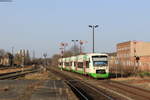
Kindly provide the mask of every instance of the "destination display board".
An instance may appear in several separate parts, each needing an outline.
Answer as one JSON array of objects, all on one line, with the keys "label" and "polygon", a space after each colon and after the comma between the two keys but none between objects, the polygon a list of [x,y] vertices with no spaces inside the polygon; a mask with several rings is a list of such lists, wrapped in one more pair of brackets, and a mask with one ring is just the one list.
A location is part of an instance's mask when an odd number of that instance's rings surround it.
[{"label": "destination display board", "polygon": [[107,61],[107,56],[101,56],[103,57],[99,56],[93,56],[92,59],[94,61]]}]

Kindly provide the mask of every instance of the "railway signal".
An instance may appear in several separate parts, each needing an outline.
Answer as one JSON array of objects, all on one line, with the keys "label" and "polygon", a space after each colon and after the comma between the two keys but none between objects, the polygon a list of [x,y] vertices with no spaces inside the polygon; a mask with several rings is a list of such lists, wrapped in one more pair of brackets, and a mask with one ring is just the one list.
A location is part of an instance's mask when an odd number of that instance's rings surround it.
[{"label": "railway signal", "polygon": [[63,52],[65,52],[66,48],[68,45],[68,43],[61,42],[60,45],[63,49]]},{"label": "railway signal", "polygon": [[68,43],[61,42],[60,44],[60,48],[59,48],[61,51],[61,53],[62,59],[65,52],[66,48],[68,45]]},{"label": "railway signal", "polygon": [[82,54],[82,48],[83,44],[87,43],[87,41],[81,40],[79,41],[80,47],[80,54]]}]

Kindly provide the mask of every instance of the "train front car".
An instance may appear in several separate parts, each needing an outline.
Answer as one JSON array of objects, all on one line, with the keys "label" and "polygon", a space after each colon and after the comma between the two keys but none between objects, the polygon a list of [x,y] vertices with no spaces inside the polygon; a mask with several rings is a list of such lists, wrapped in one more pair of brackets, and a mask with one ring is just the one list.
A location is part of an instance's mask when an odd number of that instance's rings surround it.
[{"label": "train front car", "polygon": [[89,74],[91,77],[98,78],[108,78],[109,76],[109,72],[108,59],[108,55],[106,54],[92,53],[94,54],[88,54],[88,55],[90,58],[90,69]]}]

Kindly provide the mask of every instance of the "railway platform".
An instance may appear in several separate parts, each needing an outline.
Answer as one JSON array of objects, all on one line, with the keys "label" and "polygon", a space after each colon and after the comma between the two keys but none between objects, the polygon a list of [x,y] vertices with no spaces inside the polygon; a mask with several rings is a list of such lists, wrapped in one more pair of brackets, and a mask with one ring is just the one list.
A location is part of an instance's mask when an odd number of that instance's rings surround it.
[{"label": "railway platform", "polygon": [[78,100],[71,90],[64,82],[65,81],[57,80],[42,80],[44,81],[38,80],[0,80],[0,100]]}]

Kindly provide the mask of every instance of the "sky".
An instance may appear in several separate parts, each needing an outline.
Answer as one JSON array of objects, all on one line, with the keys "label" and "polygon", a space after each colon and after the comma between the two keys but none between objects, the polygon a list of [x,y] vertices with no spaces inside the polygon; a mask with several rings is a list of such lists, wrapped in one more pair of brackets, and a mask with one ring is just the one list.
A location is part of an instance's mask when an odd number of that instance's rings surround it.
[{"label": "sky", "polygon": [[13,46],[16,53],[20,49],[28,49],[32,53],[33,49],[35,51],[36,57],[42,57],[42,53],[47,53],[49,58],[50,57],[55,54],[60,52],[59,47],[60,49],[60,43],[64,42],[68,43],[68,48],[74,44],[70,40],[84,40],[89,42],[84,45],[84,52],[92,52],[92,29],[87,26],[90,25],[99,25],[99,27],[95,29],[95,52],[112,52],[116,51],[116,44],[122,42],[131,40],[146,41],[150,41],[150,0],[11,0],[14,2],[0,2],[0,48],[4,49],[9,52]]}]

